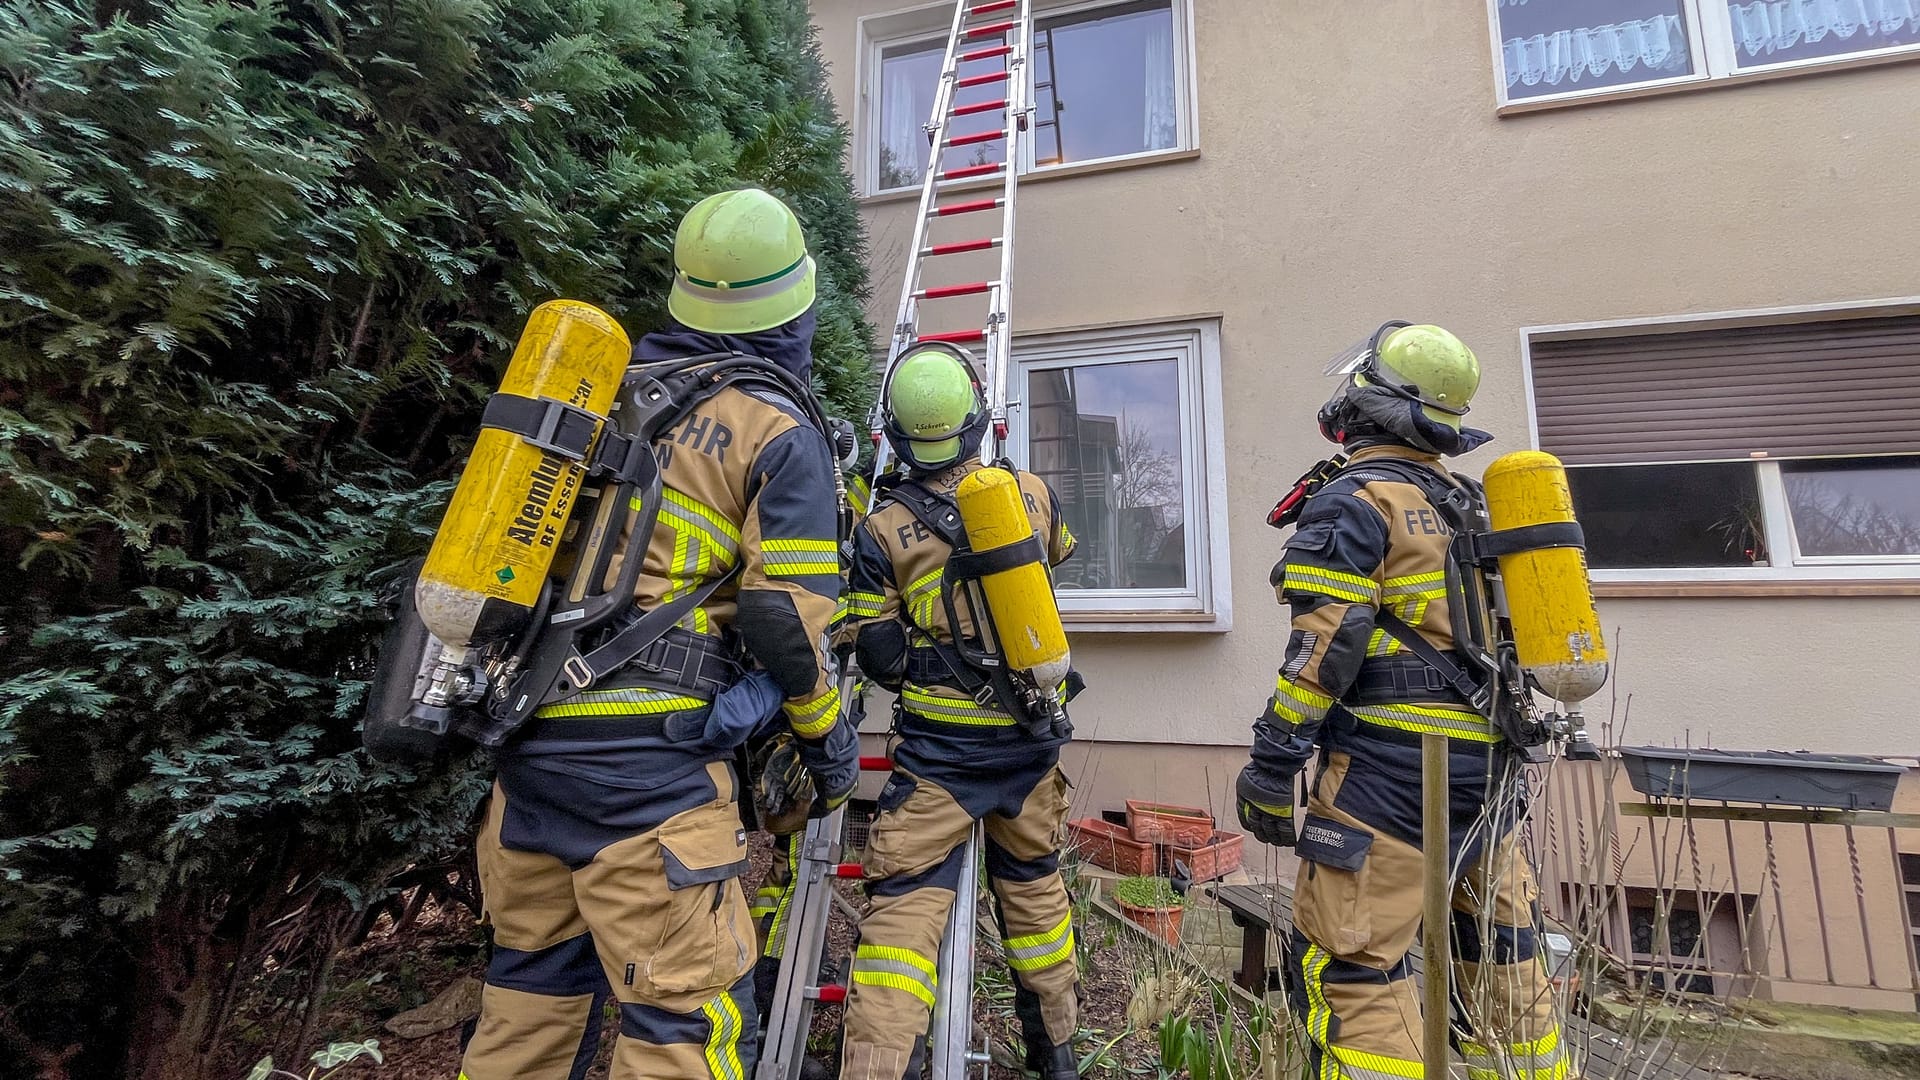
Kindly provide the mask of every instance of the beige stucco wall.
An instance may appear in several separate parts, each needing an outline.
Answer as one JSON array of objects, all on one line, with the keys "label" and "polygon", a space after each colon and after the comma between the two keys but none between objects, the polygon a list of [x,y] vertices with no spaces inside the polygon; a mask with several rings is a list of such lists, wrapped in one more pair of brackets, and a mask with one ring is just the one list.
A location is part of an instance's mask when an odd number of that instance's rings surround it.
[{"label": "beige stucco wall", "polygon": [[[1920,293],[1914,251],[1920,251],[1920,66],[1905,65],[1497,118],[1485,5],[1478,0],[1386,0],[1364,5],[1197,0],[1199,158],[1022,185],[1015,325],[1028,330],[1221,312],[1234,624],[1231,634],[1078,635],[1074,649],[1092,687],[1074,710],[1084,740],[1241,745],[1271,683],[1285,624],[1265,579],[1281,540],[1262,520],[1280,489],[1325,452],[1312,417],[1329,386],[1317,375],[1324,358],[1389,317],[1441,321],[1477,349],[1488,375],[1473,418],[1499,434],[1494,452],[1528,443],[1518,327],[1579,321],[1856,300]],[[1630,741],[1911,753],[1912,665],[1880,662],[1894,642],[1920,643],[1920,599],[1612,599],[1601,606],[1606,628],[1621,630],[1620,689],[1634,694]],[[852,117],[858,15],[899,9],[898,0],[815,0],[835,97]],[[914,204],[893,199],[866,210],[875,241],[876,325],[890,324]]]}]

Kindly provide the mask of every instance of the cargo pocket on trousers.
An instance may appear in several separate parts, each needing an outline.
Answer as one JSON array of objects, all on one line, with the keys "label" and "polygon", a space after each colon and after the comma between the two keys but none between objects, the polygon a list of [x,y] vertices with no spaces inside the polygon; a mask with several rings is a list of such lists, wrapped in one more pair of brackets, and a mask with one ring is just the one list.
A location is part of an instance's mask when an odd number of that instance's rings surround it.
[{"label": "cargo pocket on trousers", "polygon": [[918,778],[896,769],[889,777],[876,799],[876,815],[869,832],[868,843],[863,859],[863,870],[869,878],[889,877],[900,867],[900,844],[908,838],[899,811],[919,786]]},{"label": "cargo pocket on trousers", "polygon": [[753,964],[752,936],[746,902],[736,879],[749,863],[744,831],[732,806],[704,805],[671,818],[659,829],[659,843],[670,895],[655,949],[645,963],[647,983],[664,994],[710,993],[732,985]]},{"label": "cargo pocket on trousers", "polygon": [[1310,814],[1304,817],[1296,851],[1306,865],[1296,886],[1295,919],[1298,929],[1313,941],[1343,956],[1358,953],[1369,945],[1372,930],[1366,878],[1369,870],[1367,855],[1375,837],[1361,828]]}]

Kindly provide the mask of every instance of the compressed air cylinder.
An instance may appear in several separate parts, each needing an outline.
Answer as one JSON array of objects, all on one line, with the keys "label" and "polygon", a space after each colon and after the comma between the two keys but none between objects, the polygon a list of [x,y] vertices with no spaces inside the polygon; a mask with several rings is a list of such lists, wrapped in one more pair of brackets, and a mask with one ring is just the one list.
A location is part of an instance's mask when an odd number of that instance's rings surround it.
[{"label": "compressed air cylinder", "polygon": [[[1044,557],[984,576],[980,585],[1009,669],[1029,673],[1035,684],[1049,691],[1068,675],[1070,655]],[[1018,543],[1034,535],[1017,478],[1005,469],[983,468],[968,474],[959,485],[954,497],[971,549],[983,553]]]},{"label": "compressed air cylinder", "polygon": [[[1544,547],[1501,556],[1498,561],[1519,662],[1549,696],[1572,707],[1598,692],[1608,676],[1608,658],[1593,598],[1584,550],[1576,547]],[[1498,458],[1485,470],[1484,482],[1491,527],[1496,532],[1525,526],[1575,521],[1565,469],[1553,454],[1522,450]]]},{"label": "compressed air cylinder", "polygon": [[[419,615],[430,632],[453,651],[510,639],[524,627],[540,595],[584,475],[583,465],[535,446],[519,433],[488,427],[481,430],[418,579],[415,594]],[[606,419],[632,350],[627,335],[610,316],[589,304],[555,299],[533,310],[498,390],[504,394],[561,401]]]}]

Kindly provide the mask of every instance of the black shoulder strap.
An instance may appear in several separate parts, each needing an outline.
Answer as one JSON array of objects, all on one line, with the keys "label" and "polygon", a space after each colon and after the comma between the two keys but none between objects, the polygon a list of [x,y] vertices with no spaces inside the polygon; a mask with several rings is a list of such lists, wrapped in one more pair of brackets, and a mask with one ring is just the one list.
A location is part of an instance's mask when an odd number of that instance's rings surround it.
[{"label": "black shoulder strap", "polygon": [[885,490],[918,521],[929,529],[952,549],[959,549],[965,546],[965,532],[953,497],[937,494],[917,480],[899,479],[886,485]]}]

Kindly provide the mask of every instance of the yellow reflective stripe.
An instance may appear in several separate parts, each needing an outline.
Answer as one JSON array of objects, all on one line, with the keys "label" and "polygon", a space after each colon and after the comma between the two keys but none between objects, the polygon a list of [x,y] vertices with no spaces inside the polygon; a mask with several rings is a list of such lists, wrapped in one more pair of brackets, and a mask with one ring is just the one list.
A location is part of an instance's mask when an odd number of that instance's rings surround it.
[{"label": "yellow reflective stripe", "polygon": [[1323,719],[1333,704],[1332,698],[1306,688],[1288,679],[1282,672],[1276,679],[1276,689],[1271,701],[1271,706],[1275,714],[1297,725],[1305,725],[1315,723]]},{"label": "yellow reflective stripe", "polygon": [[741,538],[738,526],[728,520],[719,510],[671,488],[663,489],[662,514],[694,526],[712,535],[724,547],[736,550]]},{"label": "yellow reflective stripe", "polygon": [[781,552],[825,552],[837,555],[838,547],[837,541],[807,538],[766,538],[761,541],[761,550]]},{"label": "yellow reflective stripe", "polygon": [[[1324,1049],[1328,1046],[1328,1034],[1332,1019],[1332,1010],[1326,999],[1321,977],[1333,958],[1317,945],[1310,944],[1301,961],[1308,999],[1307,1033],[1310,1039]],[[1330,1053],[1322,1053],[1320,1080],[1339,1080],[1339,1063]]]},{"label": "yellow reflective stripe", "polygon": [[1414,595],[1437,600],[1445,595],[1445,571],[1389,578],[1382,583],[1381,592],[1382,599],[1400,596]]},{"label": "yellow reflective stripe", "polygon": [[1009,715],[1000,711],[981,707],[971,699],[937,695],[909,684],[903,690],[901,697],[912,712],[932,720],[978,726],[1012,726],[1015,720]]},{"label": "yellow reflective stripe", "polygon": [[714,1080],[746,1080],[745,1073],[738,1051],[738,1044],[744,1025],[741,1013],[729,994],[724,992],[701,1007],[710,1024],[710,1033],[705,1048],[705,1057]]},{"label": "yellow reflective stripe", "polygon": [[1286,568],[1281,585],[1282,590],[1317,594],[1358,603],[1374,603],[1377,595],[1376,585],[1369,579],[1359,578],[1360,585],[1345,581],[1346,578],[1357,578],[1356,575],[1341,574],[1336,577],[1332,573],[1311,568],[1290,566]]},{"label": "yellow reflective stripe", "polygon": [[1488,720],[1475,713],[1453,708],[1390,704],[1391,705],[1352,706],[1349,711],[1357,718],[1363,721],[1410,732],[1439,734],[1475,741],[1492,743],[1500,740]]},{"label": "yellow reflective stripe", "polygon": [[829,731],[837,718],[841,701],[837,686],[829,686],[824,694],[807,702],[797,704],[790,701],[782,704],[793,731],[800,736],[811,738],[818,737]]},{"label": "yellow reflective stripe", "polygon": [[1071,955],[1074,944],[1070,912],[1056,927],[1039,934],[1010,938],[1005,941],[1008,966],[1017,971],[1034,971],[1049,967],[1066,959]]},{"label": "yellow reflective stripe", "polygon": [[779,899],[769,928],[765,956],[778,958],[783,954],[792,901],[797,890],[801,841],[796,837],[789,845],[788,860],[789,871],[786,886],[778,891]]},{"label": "yellow reflective stripe", "polygon": [[1372,597],[1378,595],[1380,584],[1370,577],[1328,567],[1299,563],[1285,563],[1286,576],[1349,586]]},{"label": "yellow reflective stripe", "polygon": [[1241,799],[1244,804],[1271,816],[1280,817],[1291,817],[1293,813],[1292,805],[1276,806],[1261,803],[1248,799]]},{"label": "yellow reflective stripe", "polygon": [[856,591],[846,594],[847,613],[852,618],[871,618],[878,617],[884,609],[885,595],[869,592]]},{"label": "yellow reflective stripe", "polygon": [[844,593],[837,601],[835,611],[833,618],[833,622],[841,622],[848,616],[850,608],[849,603]]},{"label": "yellow reflective stripe", "polygon": [[1558,1049],[1560,1040],[1560,1029],[1556,1026],[1548,1030],[1546,1034],[1531,1042],[1514,1044],[1509,1047],[1510,1052],[1518,1056],[1543,1056]]},{"label": "yellow reflective stripe", "polygon": [[606,717],[652,715],[702,708],[708,704],[707,700],[670,691],[643,689],[585,691],[563,702],[539,707],[534,714],[535,718]]},{"label": "yellow reflective stripe", "polygon": [[1401,651],[1402,645],[1397,638],[1393,637],[1383,630],[1375,629],[1370,636],[1366,652],[1367,656],[1391,656]]},{"label": "yellow reflective stripe", "polygon": [[937,968],[934,962],[906,948],[862,944],[857,948],[852,973],[852,982],[897,989],[911,994],[930,1007],[934,1005],[938,983]]},{"label": "yellow reflective stripe", "polygon": [[943,582],[944,567],[923,575],[911,583],[905,593],[905,599],[910,616],[916,624],[924,627],[932,625]]},{"label": "yellow reflective stripe", "polygon": [[1424,1067],[1420,1061],[1394,1058],[1382,1055],[1339,1047],[1328,1047],[1332,1054],[1344,1068],[1348,1076],[1356,1080],[1424,1080]]},{"label": "yellow reflective stripe", "polygon": [[854,983],[885,987],[901,990],[911,994],[922,1001],[930,1008],[935,1004],[935,993],[910,976],[894,972],[856,969],[851,977]]}]

